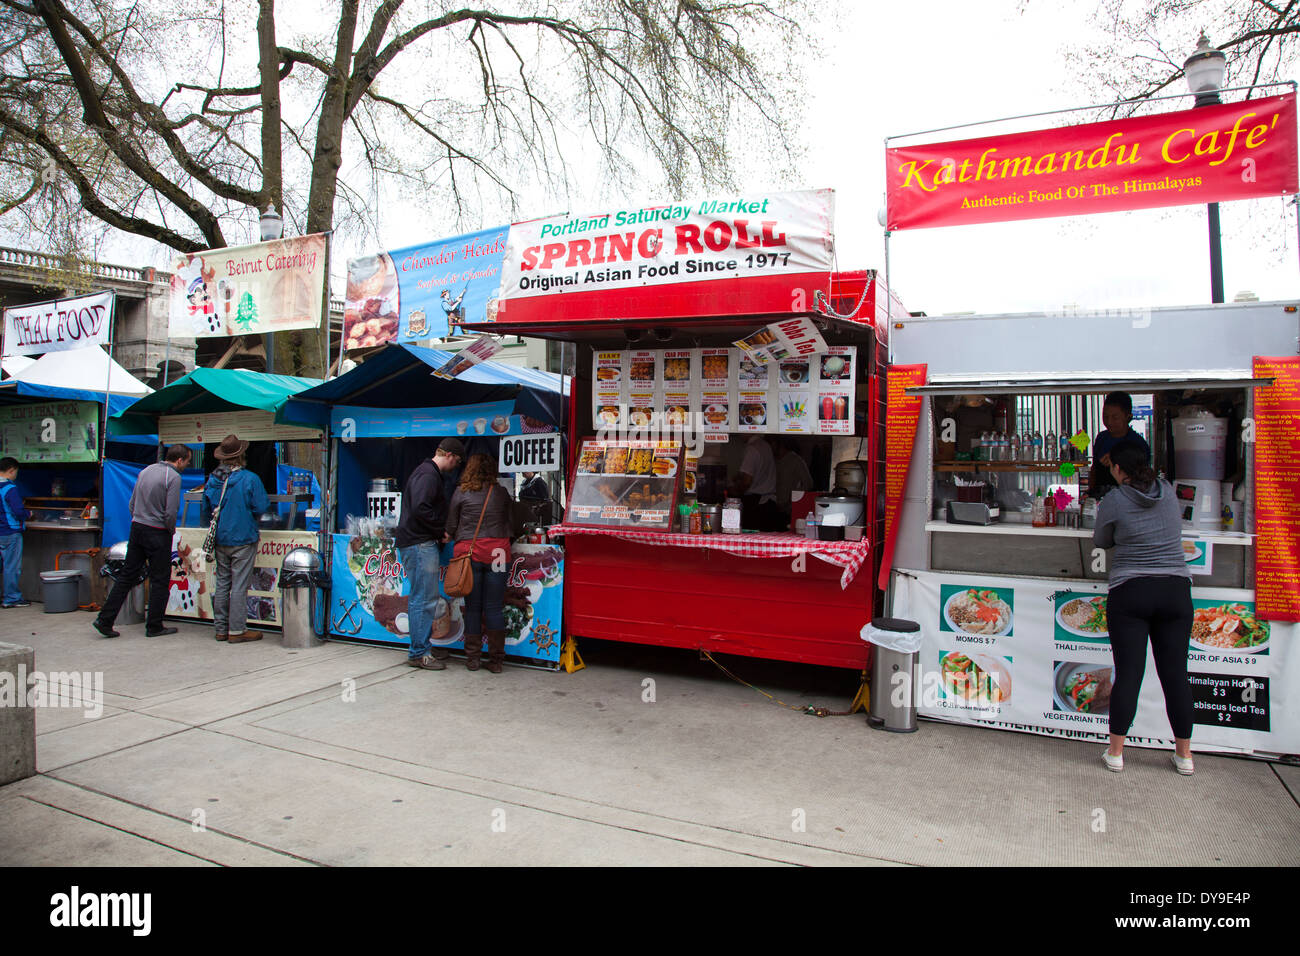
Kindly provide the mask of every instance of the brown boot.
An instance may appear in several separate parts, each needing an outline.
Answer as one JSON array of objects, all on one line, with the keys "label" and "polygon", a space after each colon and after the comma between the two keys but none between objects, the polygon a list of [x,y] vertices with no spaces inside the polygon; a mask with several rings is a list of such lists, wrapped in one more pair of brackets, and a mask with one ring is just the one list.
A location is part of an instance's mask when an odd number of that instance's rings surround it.
[{"label": "brown boot", "polygon": [[483,643],[483,634],[468,635],[464,637],[464,646],[467,670],[476,671],[480,669],[481,655]]},{"label": "brown boot", "polygon": [[229,644],[257,641],[262,639],[262,633],[251,630],[245,630],[244,632],[236,634],[233,633],[228,636],[227,640]]},{"label": "brown boot", "polygon": [[486,629],[486,633],[489,658],[487,669],[491,674],[502,674],[505,657],[505,629]]}]

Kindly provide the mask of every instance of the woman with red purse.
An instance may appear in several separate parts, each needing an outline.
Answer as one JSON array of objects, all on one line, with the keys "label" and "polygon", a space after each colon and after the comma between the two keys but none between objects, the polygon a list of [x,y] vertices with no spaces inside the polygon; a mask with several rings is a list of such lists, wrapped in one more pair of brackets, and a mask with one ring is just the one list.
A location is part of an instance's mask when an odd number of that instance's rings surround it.
[{"label": "woman with red purse", "polygon": [[508,576],[512,530],[512,495],[499,483],[496,462],[485,454],[470,455],[451,501],[446,528],[455,542],[454,556],[470,555],[474,586],[465,599],[463,610],[465,648],[467,669],[479,670],[484,632],[487,636],[489,659],[486,668],[492,673],[502,673],[505,656],[505,633],[504,600]]}]

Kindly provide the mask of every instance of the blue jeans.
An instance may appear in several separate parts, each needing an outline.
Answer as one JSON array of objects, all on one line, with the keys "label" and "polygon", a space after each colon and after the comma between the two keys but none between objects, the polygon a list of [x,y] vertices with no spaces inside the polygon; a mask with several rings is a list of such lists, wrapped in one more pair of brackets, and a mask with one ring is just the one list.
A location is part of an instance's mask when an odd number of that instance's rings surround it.
[{"label": "blue jeans", "polygon": [[484,628],[491,630],[505,630],[505,621],[503,607],[508,571],[492,571],[491,565],[471,560],[473,575],[473,589],[465,599],[463,611],[465,635],[478,636]]},{"label": "blue jeans", "polygon": [[403,572],[410,584],[408,603],[408,615],[410,646],[409,657],[414,660],[430,653],[431,649],[430,637],[433,621],[447,611],[440,594],[440,544],[430,541],[399,549],[399,558],[403,567]]},{"label": "blue jeans", "polygon": [[23,546],[22,532],[12,534],[0,535],[0,562],[3,566],[3,604],[9,604],[23,601],[20,584]]}]

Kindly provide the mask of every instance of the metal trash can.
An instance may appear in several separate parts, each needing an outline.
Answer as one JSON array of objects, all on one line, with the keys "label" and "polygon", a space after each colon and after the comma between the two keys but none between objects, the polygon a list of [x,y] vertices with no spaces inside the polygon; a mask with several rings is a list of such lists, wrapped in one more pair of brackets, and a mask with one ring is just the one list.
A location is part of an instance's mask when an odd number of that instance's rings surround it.
[{"label": "metal trash can", "polygon": [[863,629],[862,637],[872,643],[873,660],[871,677],[869,726],[899,734],[917,731],[917,669],[922,635],[918,622],[893,618],[875,618],[868,627]]},{"label": "metal trash can", "polygon": [[[131,588],[116,618],[116,623],[130,625],[142,623],[145,619],[148,573],[146,565],[141,570],[137,580],[126,582]],[[123,579],[128,543],[123,541],[109,547],[103,566],[99,572],[102,577],[109,578],[115,583]]]},{"label": "metal trash can", "polygon": [[328,576],[324,574],[322,557],[316,550],[308,547],[298,547],[290,550],[282,561],[278,585],[282,593],[281,610],[282,645],[291,648],[306,648],[323,644],[324,626],[324,608],[323,593],[329,583]]},{"label": "metal trash can", "polygon": [[82,571],[77,570],[40,571],[44,609],[44,613],[63,613],[77,610]]}]

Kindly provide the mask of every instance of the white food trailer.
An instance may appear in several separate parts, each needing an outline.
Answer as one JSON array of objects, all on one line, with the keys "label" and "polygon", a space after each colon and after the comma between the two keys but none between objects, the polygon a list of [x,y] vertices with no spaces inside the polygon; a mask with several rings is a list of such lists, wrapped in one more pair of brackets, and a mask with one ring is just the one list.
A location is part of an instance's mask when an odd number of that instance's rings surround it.
[{"label": "white food trailer", "polygon": [[[1276,469],[1256,474],[1256,399],[1275,379],[1258,373],[1257,358],[1296,360],[1300,315],[1292,301],[1102,312],[908,317],[892,328],[892,366],[926,365],[925,384],[906,391],[923,399],[900,514],[889,592],[893,615],[918,621],[925,636],[917,676],[920,715],[954,722],[1103,741],[1108,731],[1106,702],[1079,692],[1091,679],[1109,675],[1112,661],[1105,621],[1106,553],[1094,548],[1086,498],[1093,439],[1103,430],[1099,415],[1105,394],[1121,390],[1134,398],[1134,429],[1149,440],[1155,466],[1186,499],[1184,541],[1197,612],[1188,659],[1195,706],[1194,749],[1274,755],[1300,753],[1300,624],[1255,616],[1258,539],[1253,505],[1263,480],[1270,495],[1295,494],[1296,477]],[[1150,651],[1131,742],[1140,746],[1173,746]],[[1031,507],[1040,492],[1065,505],[1054,527],[1034,526]],[[1216,475],[1204,436],[1223,432]],[[1084,448],[1062,452],[1062,439],[1072,435]],[[1288,547],[1293,570],[1297,541],[1294,526]]]}]

